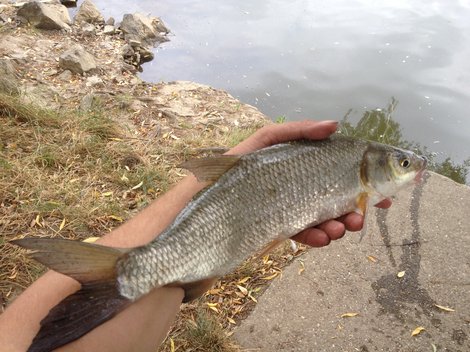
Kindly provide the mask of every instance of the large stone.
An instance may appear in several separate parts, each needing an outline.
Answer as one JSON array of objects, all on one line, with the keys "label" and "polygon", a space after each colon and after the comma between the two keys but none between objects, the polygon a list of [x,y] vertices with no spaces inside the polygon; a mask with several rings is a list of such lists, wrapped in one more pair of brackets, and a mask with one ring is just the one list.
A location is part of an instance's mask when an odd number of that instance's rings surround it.
[{"label": "large stone", "polygon": [[17,12],[18,16],[23,18],[37,28],[49,30],[59,30],[63,29],[70,30],[71,20],[67,8],[59,3],[42,3],[34,1],[23,5]]},{"label": "large stone", "polygon": [[19,82],[17,78],[16,71],[15,67],[11,59],[0,59],[0,92],[8,94],[13,95],[19,94]]},{"label": "large stone", "polygon": [[169,41],[166,37],[169,31],[158,17],[148,17],[137,12],[136,14],[125,14],[122,21],[120,28],[124,34],[126,41],[133,40],[141,42],[143,46],[153,46],[158,43]]},{"label": "large stone", "polygon": [[82,74],[96,69],[96,63],[94,57],[89,53],[80,45],[76,45],[61,55],[59,61],[59,66],[65,70],[69,70],[74,73]]},{"label": "large stone", "polygon": [[96,6],[93,2],[89,0],[85,0],[81,5],[75,17],[75,23],[79,23],[83,22],[101,24],[105,22],[104,18]]}]

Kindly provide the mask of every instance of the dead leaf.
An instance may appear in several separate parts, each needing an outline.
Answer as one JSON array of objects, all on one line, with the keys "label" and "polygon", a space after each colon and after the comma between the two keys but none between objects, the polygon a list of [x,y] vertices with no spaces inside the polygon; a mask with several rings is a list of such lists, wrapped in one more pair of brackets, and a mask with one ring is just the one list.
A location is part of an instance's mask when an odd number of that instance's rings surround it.
[{"label": "dead leaf", "polygon": [[219,289],[212,289],[208,291],[207,294],[214,295],[218,294],[223,290]]},{"label": "dead leaf", "polygon": [[244,296],[247,296],[248,295],[248,291],[245,287],[238,285],[237,286],[237,287],[241,292]]},{"label": "dead leaf", "polygon": [[141,181],[141,182],[130,189],[135,190],[139,188],[143,185],[143,181]]},{"label": "dead leaf", "polygon": [[416,328],[412,331],[411,336],[415,336],[419,334],[423,331],[425,331],[425,328],[421,326],[420,326]]},{"label": "dead leaf", "polygon": [[18,270],[17,272],[16,267],[13,271],[13,274],[10,276],[7,277],[10,279],[15,279],[18,273]]},{"label": "dead leaf", "polygon": [[123,222],[123,218],[122,218],[118,216],[113,215],[109,215],[108,218],[121,222]]},{"label": "dead leaf", "polygon": [[110,191],[102,193],[102,196],[107,197],[111,196],[113,195],[113,191]]},{"label": "dead leaf", "polygon": [[35,219],[35,224],[36,224],[40,227],[42,227],[42,224],[40,222],[40,215],[38,214]]},{"label": "dead leaf", "polygon": [[305,271],[305,267],[304,262],[300,260],[299,262],[301,267],[299,268],[298,275],[300,275]]},{"label": "dead leaf", "polygon": [[170,336],[170,350],[171,352],[175,352],[175,345],[174,341]]},{"label": "dead leaf", "polygon": [[230,323],[234,325],[236,325],[236,324],[235,320],[229,317],[227,317],[227,319],[229,322]]},{"label": "dead leaf", "polygon": [[405,271],[401,271],[397,273],[397,277],[400,278],[404,277],[405,273]]},{"label": "dead leaf", "polygon": [[64,218],[61,223],[59,227],[59,231],[60,231],[64,228],[66,221],[66,219]]},{"label": "dead leaf", "polygon": [[349,313],[345,313],[341,315],[341,318],[354,317],[360,314],[356,312],[347,312]]},{"label": "dead leaf", "polygon": [[250,277],[246,277],[238,281],[238,284],[243,284],[248,281],[251,277],[249,276]]},{"label": "dead leaf", "polygon": [[368,260],[374,263],[376,263],[378,260],[376,257],[369,255],[367,257]]},{"label": "dead leaf", "polygon": [[434,304],[436,307],[442,310],[449,312],[453,312],[456,310],[454,309],[449,307],[443,306],[436,304]]},{"label": "dead leaf", "polygon": [[275,278],[275,277],[279,275],[278,271],[277,273],[276,271],[275,273],[271,275],[266,277],[263,277],[260,279],[265,280],[271,280]]},{"label": "dead leaf", "polygon": [[210,307],[208,308],[216,312],[217,313],[219,313],[219,310],[215,307]]}]

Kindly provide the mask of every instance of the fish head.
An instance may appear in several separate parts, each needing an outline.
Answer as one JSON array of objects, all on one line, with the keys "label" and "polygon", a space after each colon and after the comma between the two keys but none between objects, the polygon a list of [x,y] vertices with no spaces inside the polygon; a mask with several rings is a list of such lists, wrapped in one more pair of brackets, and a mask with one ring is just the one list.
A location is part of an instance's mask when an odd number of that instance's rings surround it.
[{"label": "fish head", "polygon": [[411,151],[389,146],[373,143],[367,150],[364,155],[361,171],[361,179],[369,193],[373,193],[380,198],[386,198],[392,196],[400,189],[416,180],[417,182],[421,177],[427,165],[426,158],[418,155]]}]

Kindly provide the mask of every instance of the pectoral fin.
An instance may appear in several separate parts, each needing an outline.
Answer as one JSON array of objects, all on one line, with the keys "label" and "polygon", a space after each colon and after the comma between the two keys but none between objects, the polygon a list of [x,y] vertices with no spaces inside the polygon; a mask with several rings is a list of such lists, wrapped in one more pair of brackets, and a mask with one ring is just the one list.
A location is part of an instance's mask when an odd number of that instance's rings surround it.
[{"label": "pectoral fin", "polygon": [[206,181],[215,182],[222,175],[234,166],[235,166],[240,159],[240,156],[230,155],[219,155],[217,156],[200,158],[189,160],[177,166],[186,169],[193,173],[199,181]]},{"label": "pectoral fin", "polygon": [[368,201],[369,197],[368,193],[364,192],[362,193],[360,193],[358,197],[356,199],[356,205],[358,212],[360,212],[361,215],[365,216],[367,211]]},{"label": "pectoral fin", "polygon": [[361,214],[364,218],[363,223],[363,227],[361,231],[360,238],[359,242],[361,242],[364,236],[367,231],[367,225],[366,216],[368,209],[369,199],[370,201],[368,193],[364,192],[358,196],[356,200],[357,212],[361,213]]}]

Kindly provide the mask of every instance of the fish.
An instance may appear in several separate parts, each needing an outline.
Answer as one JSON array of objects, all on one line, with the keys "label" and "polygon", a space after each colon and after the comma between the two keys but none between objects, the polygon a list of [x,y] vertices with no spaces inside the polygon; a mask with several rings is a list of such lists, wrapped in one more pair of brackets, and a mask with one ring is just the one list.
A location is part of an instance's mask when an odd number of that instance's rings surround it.
[{"label": "fish", "polygon": [[54,307],[42,321],[40,329],[28,351],[35,352],[52,350],[75,340],[106,321],[155,288],[166,286],[178,286],[184,289],[184,303],[194,299],[209,289],[218,278],[229,273],[254,253],[264,253],[303,230],[354,211],[365,214],[367,207],[393,195],[399,190],[421,176],[426,166],[426,159],[410,151],[366,140],[335,134],[324,140],[301,140],[278,144],[243,155],[221,155],[190,160],[180,165],[193,173],[200,182],[209,182],[208,186],[194,196],[165,230],[147,245],[130,249],[120,249],[65,239],[25,238],[12,241],[16,245],[33,251],[30,256],[52,269],[72,277],[81,283],[81,289],[67,297]]}]

